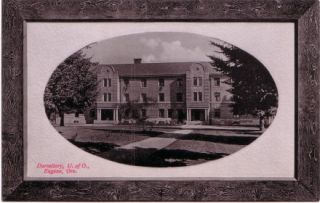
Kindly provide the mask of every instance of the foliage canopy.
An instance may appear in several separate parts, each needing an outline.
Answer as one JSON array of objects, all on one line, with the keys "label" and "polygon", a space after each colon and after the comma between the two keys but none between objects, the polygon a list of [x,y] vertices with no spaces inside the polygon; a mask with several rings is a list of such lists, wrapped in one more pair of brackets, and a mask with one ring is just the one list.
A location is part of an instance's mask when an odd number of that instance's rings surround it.
[{"label": "foliage canopy", "polygon": [[[63,117],[63,113],[74,112],[83,112],[92,105],[94,104],[96,98],[97,92],[97,77],[93,69],[96,64],[91,62],[90,58],[86,58],[82,51],[78,51],[69,57],[58,66],[51,76],[49,80],[45,89],[44,99],[46,114],[49,116],[52,112],[59,113],[59,115],[63,118]],[[63,125],[63,120],[62,119],[61,125]]]},{"label": "foliage canopy", "polygon": [[234,114],[241,115],[247,114],[258,115],[261,117],[266,117],[275,115],[278,104],[278,93],[275,82],[266,68],[254,57],[242,50],[232,45],[220,42],[212,41],[211,44],[219,49],[218,54],[210,56],[209,57],[212,61],[212,65],[230,78],[226,83],[230,85],[230,89],[228,91],[234,95],[232,99],[234,103],[232,105]]}]

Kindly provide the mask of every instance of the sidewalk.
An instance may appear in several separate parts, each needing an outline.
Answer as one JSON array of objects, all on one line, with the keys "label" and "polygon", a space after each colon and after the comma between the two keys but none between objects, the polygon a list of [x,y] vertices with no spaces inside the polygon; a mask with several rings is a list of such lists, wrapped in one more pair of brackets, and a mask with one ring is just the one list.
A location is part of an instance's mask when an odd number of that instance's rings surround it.
[{"label": "sidewalk", "polygon": [[[146,127],[149,128],[156,129],[154,128],[170,129],[176,129],[199,130],[223,130],[227,131],[229,130],[248,131],[260,131],[259,127],[249,126],[224,126],[204,125],[180,125],[170,126],[166,125],[162,126],[158,125],[153,125],[155,126],[150,126]],[[122,124],[116,125],[112,124],[106,125],[99,125],[85,124],[87,125],[79,126],[80,127],[89,127],[98,128],[117,127],[122,127],[120,126],[127,127],[133,127],[135,126],[138,127],[142,125],[120,125]]]},{"label": "sidewalk", "polygon": [[152,138],[148,138],[144,140],[135,142],[125,145],[119,147],[117,148],[124,149],[130,149],[143,148],[147,148],[158,149],[156,150],[162,149],[168,146],[177,140],[173,138],[162,138],[154,137]]},{"label": "sidewalk", "polygon": [[178,126],[153,126],[153,128],[157,128],[178,129],[198,130],[233,130],[250,131],[260,131],[259,127],[255,127],[241,126],[220,126],[202,125],[182,125]]}]

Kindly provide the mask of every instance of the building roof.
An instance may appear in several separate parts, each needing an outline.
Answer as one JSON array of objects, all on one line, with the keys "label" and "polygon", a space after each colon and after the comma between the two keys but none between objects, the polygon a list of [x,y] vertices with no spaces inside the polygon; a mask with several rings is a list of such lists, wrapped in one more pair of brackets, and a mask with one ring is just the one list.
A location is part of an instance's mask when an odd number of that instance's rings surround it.
[{"label": "building roof", "polygon": [[219,74],[219,72],[208,62],[172,62],[170,63],[150,63],[128,64],[102,64],[98,65],[99,69],[107,66],[112,67],[117,71],[120,77],[134,77],[153,76],[157,76],[162,75],[160,76],[181,75],[186,74],[187,71],[190,70],[190,66],[193,64],[200,64],[204,66],[208,67],[209,73],[210,74]]}]

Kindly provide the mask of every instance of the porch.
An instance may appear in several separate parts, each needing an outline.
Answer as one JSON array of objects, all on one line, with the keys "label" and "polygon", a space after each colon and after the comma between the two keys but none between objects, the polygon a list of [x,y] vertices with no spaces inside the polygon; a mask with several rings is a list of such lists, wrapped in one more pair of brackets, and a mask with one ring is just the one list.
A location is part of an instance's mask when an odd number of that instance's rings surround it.
[{"label": "porch", "polygon": [[119,109],[115,108],[97,108],[97,118],[98,119],[94,120],[94,124],[117,124],[119,121]]},{"label": "porch", "polygon": [[203,124],[205,122],[209,120],[209,109],[207,108],[187,108],[187,124]]}]

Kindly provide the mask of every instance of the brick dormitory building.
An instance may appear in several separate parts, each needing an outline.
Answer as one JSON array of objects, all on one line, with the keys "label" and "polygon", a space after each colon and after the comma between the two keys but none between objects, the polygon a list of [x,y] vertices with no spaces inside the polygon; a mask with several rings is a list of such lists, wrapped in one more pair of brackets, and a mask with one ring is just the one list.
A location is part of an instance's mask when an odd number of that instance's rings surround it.
[{"label": "brick dormitory building", "polygon": [[99,83],[99,91],[96,103],[96,115],[95,124],[114,123],[119,123],[122,119],[119,112],[120,105],[133,101],[144,104],[149,99],[155,102],[151,105],[143,105],[139,112],[142,117],[149,118],[174,118],[179,121],[187,123],[206,122],[218,119],[230,119],[234,118],[231,107],[231,95],[227,90],[231,87],[223,82],[229,78],[219,72],[208,62],[185,62],[163,63],[144,63],[139,59],[134,59],[132,64],[122,64],[98,65],[96,70]]}]

